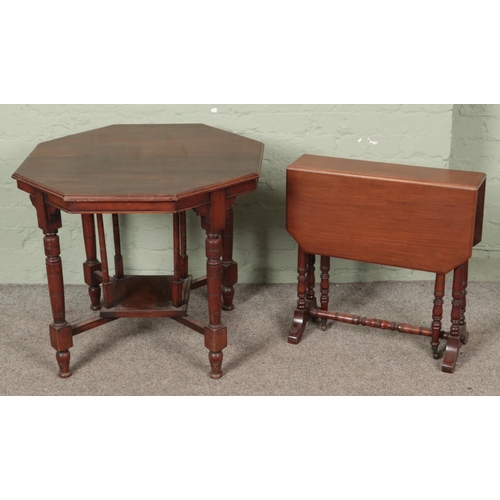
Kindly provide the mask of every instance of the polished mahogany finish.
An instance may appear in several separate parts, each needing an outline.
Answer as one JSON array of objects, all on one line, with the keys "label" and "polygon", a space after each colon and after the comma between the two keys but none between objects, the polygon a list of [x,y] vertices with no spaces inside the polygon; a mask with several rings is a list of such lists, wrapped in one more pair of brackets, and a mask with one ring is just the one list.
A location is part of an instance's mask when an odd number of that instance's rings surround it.
[{"label": "polished mahogany finish", "polygon": [[[480,241],[484,200],[485,175],[481,173],[398,165],[304,155],[287,168],[287,229],[306,252],[380,264],[446,274],[471,257],[472,247]],[[314,206],[314,218],[310,212]]]},{"label": "polished mahogany finish", "polygon": [[[201,124],[181,124],[177,125],[114,125],[39,144],[13,175],[19,188],[30,194],[44,237],[48,283],[54,322],[50,326],[50,335],[62,377],[70,377],[70,352],[73,336],[123,317],[170,317],[204,335],[209,354],[212,378],[222,378],[223,349],[227,346],[227,328],[222,322],[221,309],[233,310],[234,285],[237,281],[237,266],[232,257],[233,235],[233,206],[238,196],[254,191],[257,187],[262,161],[263,145],[259,142]],[[126,274],[121,249],[119,213],[173,213],[174,276],[131,276]],[[99,311],[100,316],[70,324],[65,317],[64,290],[58,231],[62,227],[60,210],[81,215],[85,246],[84,279],[89,288],[91,309]],[[206,233],[207,276],[193,280],[188,271],[186,212],[192,208],[201,218],[202,226]],[[208,293],[209,325],[187,316],[190,290],[206,285]],[[103,214],[112,214],[114,258],[114,275],[109,265]],[[97,242],[99,238],[99,259]]]},{"label": "polished mahogany finish", "polygon": [[[287,168],[287,229],[299,245],[298,284],[298,302],[288,339],[290,343],[300,343],[308,319],[321,319],[323,329],[327,319],[430,337],[433,356],[438,359],[439,339],[447,339],[447,344],[442,371],[453,372],[460,349],[468,340],[465,319],[465,300],[467,284],[467,266],[474,245],[481,241],[486,177],[484,173],[438,169],[307,155],[303,155]],[[436,274],[435,295],[431,329],[378,319],[350,315],[329,310],[329,257],[334,257],[432,272]],[[442,321],[445,274],[454,270],[452,324],[449,334],[441,330]],[[321,255],[321,287],[320,308],[315,304],[314,287],[314,255]]]},{"label": "polished mahogany finish", "polygon": [[441,334],[442,326],[443,306],[444,302],[443,299],[445,291],[445,274],[436,273],[435,290],[434,295],[435,295],[432,319],[433,319],[432,326],[432,337],[431,344],[433,355],[435,359],[439,358],[438,348],[439,346],[439,339]]},{"label": "polished mahogany finish", "polygon": [[101,263],[97,260],[96,245],[95,219],[93,214],[82,214],[82,224],[84,236],[84,241],[87,260],[83,264],[85,282],[89,287],[89,294],[91,301],[91,310],[99,310],[101,307],[101,294],[100,281],[94,272],[101,270]]},{"label": "polished mahogany finish", "polygon": [[12,176],[19,182],[41,190],[52,205],[69,212],[106,213],[172,212],[207,203],[211,192],[221,189],[227,191],[233,185],[238,192],[245,181],[254,186],[260,172],[263,147],[261,143],[208,126],[196,124],[178,124],[174,125],[115,125],[53,140],[39,144]]}]

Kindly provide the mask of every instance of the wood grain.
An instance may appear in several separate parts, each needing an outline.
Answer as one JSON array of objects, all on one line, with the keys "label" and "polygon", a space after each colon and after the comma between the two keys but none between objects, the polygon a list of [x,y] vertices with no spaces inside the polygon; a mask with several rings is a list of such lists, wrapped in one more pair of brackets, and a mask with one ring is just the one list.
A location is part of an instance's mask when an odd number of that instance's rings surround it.
[{"label": "wood grain", "polygon": [[196,193],[211,192],[218,188],[240,183],[246,179],[258,179],[260,172],[263,150],[262,143],[231,133],[201,124],[176,124],[172,125],[115,125],[65,137],[39,144],[13,175],[15,179],[23,181],[60,199],[62,204],[70,202],[84,203],[91,202],[161,202],[176,200]]},{"label": "wood grain", "polygon": [[485,175],[481,173],[456,171],[410,166],[379,164],[372,162],[320,158],[308,156],[287,168],[287,229],[306,252],[340,258],[446,274],[470,258],[473,245],[481,233],[476,226],[485,206],[479,192],[484,189]]},{"label": "wood grain", "polygon": [[[481,241],[486,179],[484,173],[448,170],[304,155],[287,168],[287,228],[298,244],[298,303],[288,338],[289,343],[300,343],[308,318],[321,318],[323,330],[327,319],[348,323],[431,337],[431,345],[434,358],[438,358],[439,339],[446,338],[447,342],[442,368],[446,372],[454,372],[461,346],[467,344],[468,336],[465,318],[467,286],[467,267],[473,246]],[[431,328],[422,327],[373,318],[364,317],[327,310],[329,302],[329,256],[365,262],[433,272],[436,276]],[[452,316],[452,325],[449,333],[442,331],[443,301],[446,273],[454,269]],[[321,310],[314,304],[314,255],[321,255]]]},{"label": "wood grain", "polygon": [[[54,323],[50,325],[50,335],[62,377],[71,376],[69,349],[72,345],[72,337],[121,317],[170,317],[203,334],[209,357],[212,378],[222,378],[222,350],[227,346],[227,328],[221,323],[222,292],[227,310],[231,310],[238,265],[232,260],[232,207],[237,196],[252,192],[257,188],[263,156],[263,143],[198,123],[177,125],[115,125],[70,136],[39,144],[12,176],[17,182],[18,188],[28,193],[37,213],[38,224],[45,234],[44,243],[47,256],[47,272]],[[174,218],[174,276],[125,276],[120,241],[119,213],[172,213]],[[70,325],[66,322],[62,270],[57,231],[61,226],[61,210],[82,215],[86,257],[84,265],[84,278],[89,287],[92,309],[101,311],[99,316]],[[201,224],[206,233],[207,276],[192,281],[188,273],[186,214],[187,209],[194,209],[201,217]],[[207,285],[208,293],[209,325],[186,316],[190,290]],[[110,277],[103,219],[103,214],[112,214],[115,255],[115,277]],[[95,216],[97,220],[100,256],[100,263],[97,258]],[[224,292],[222,288],[222,254],[224,250]],[[104,298],[103,308],[100,299],[101,284]]]}]

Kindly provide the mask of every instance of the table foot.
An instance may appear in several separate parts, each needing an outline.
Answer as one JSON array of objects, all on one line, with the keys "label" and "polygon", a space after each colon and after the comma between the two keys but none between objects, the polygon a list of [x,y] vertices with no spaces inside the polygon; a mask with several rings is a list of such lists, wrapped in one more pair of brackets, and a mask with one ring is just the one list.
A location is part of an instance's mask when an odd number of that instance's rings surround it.
[{"label": "table foot", "polygon": [[59,376],[61,378],[69,378],[72,374],[72,373],[69,367],[70,363],[70,355],[69,351],[58,351],[56,354],[56,359],[59,366],[60,371]]},{"label": "table foot", "polygon": [[223,377],[223,373],[221,368],[222,366],[223,355],[222,351],[220,352],[209,352],[209,359],[211,367],[210,378],[215,379],[219,379]]},{"label": "table foot", "polygon": [[229,305],[223,304],[222,306],[222,310],[227,311],[233,311],[234,309],[234,304]]},{"label": "table foot", "polygon": [[96,287],[91,286],[88,290],[89,295],[91,300],[91,304],[90,309],[94,311],[99,311],[102,307],[102,303],[100,298],[101,294],[101,291],[100,286],[94,286]]},{"label": "table foot", "polygon": [[442,367],[442,371],[446,373],[452,373],[454,372],[462,344],[459,338],[453,337],[449,337],[448,340],[446,350],[444,354],[443,362]]},{"label": "table foot", "polygon": [[294,315],[293,323],[290,331],[288,335],[288,342],[295,345],[299,344],[302,338],[307,322],[309,318],[306,310],[300,310],[296,309]]},{"label": "table foot", "polygon": [[209,360],[211,368],[210,377],[213,379],[219,379],[223,377],[222,366],[223,354],[223,350],[227,345],[227,329],[224,325],[218,328],[214,328],[210,326],[205,326],[204,333],[205,345],[209,351]]}]

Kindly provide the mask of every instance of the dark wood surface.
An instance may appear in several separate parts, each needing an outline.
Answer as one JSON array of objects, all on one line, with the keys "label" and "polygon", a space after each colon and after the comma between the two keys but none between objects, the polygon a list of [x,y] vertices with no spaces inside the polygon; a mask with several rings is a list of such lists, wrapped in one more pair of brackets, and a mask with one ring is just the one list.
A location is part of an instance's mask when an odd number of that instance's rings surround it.
[{"label": "dark wood surface", "polygon": [[[62,378],[71,376],[69,351],[74,336],[122,317],[170,317],[203,334],[209,352],[210,376],[215,379],[223,377],[222,367],[223,351],[227,344],[227,330],[222,321],[221,309],[233,310],[234,285],[237,281],[237,265],[232,258],[233,236],[233,207],[237,196],[256,190],[262,162],[263,145],[256,141],[228,132],[199,124],[175,125],[115,125],[54,140],[39,144],[13,175],[20,189],[29,193],[36,210],[39,227],[43,230],[49,292],[54,320],[48,329]],[[121,253],[119,213],[173,213],[174,276],[128,276],[124,274],[126,264]],[[83,265],[84,279],[89,288],[91,309],[100,311],[100,316],[71,324],[66,321],[63,278],[58,233],[61,226],[61,210],[82,215],[86,260]],[[188,273],[186,214],[187,209],[194,209],[199,216],[206,235],[207,276],[192,281]],[[207,285],[209,320],[207,325],[187,315],[189,290]],[[103,214],[112,214],[114,259],[108,259]],[[109,264],[114,262],[114,277]],[[97,249],[97,236],[99,240],[99,261]]]},{"label": "dark wood surface", "polygon": [[[298,259],[298,301],[288,339],[290,343],[299,344],[308,320],[321,319],[324,330],[326,320],[330,320],[431,337],[432,356],[440,358],[439,339],[447,339],[442,368],[445,372],[454,372],[461,346],[466,344],[468,339],[465,318],[468,261],[472,254],[472,247],[481,241],[486,178],[484,173],[448,170],[304,155],[287,168],[287,229],[299,244]],[[435,295],[431,327],[427,328],[379,319],[356,316],[329,310],[329,257],[334,257],[432,272],[436,274]],[[449,333],[442,330],[443,301],[445,289],[445,274],[454,269],[451,327]],[[321,255],[321,309],[316,304],[314,285],[314,255]]]},{"label": "dark wood surface", "polygon": [[485,174],[423,167],[417,167],[304,155],[287,168],[287,229],[306,252],[335,257],[446,274],[470,258],[473,246],[480,241],[484,203]]},{"label": "dark wood surface", "polygon": [[82,214],[82,224],[85,248],[87,260],[83,263],[84,277],[85,282],[89,287],[88,291],[91,301],[91,310],[99,310],[101,307],[101,289],[99,285],[101,280],[97,279],[96,271],[101,271],[101,265],[97,258],[95,223],[94,214]]},{"label": "dark wood surface", "polygon": [[112,293],[113,303],[108,307],[102,307],[100,314],[103,317],[172,317],[185,315],[187,310],[191,280],[190,276],[181,282],[181,294],[179,306],[174,306],[172,298],[172,284],[175,277],[166,275],[158,276],[125,276],[120,279],[112,279]]},{"label": "dark wood surface", "polygon": [[83,213],[92,211],[126,213],[150,211],[155,212],[184,210],[207,202],[209,192],[234,186],[237,191],[247,186],[247,192],[254,190],[260,173],[263,151],[262,143],[237,135],[201,124],[179,124],[175,125],[115,125],[57,139],[39,144],[12,176],[18,181],[18,187],[31,193],[35,188],[43,191],[50,203],[67,212]]}]

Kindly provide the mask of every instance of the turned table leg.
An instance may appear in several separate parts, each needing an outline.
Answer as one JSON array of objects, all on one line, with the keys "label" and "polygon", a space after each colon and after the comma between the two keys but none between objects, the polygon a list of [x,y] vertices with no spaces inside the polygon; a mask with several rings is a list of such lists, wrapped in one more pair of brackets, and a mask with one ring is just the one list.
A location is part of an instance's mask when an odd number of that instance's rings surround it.
[{"label": "turned table leg", "polygon": [[186,211],[180,213],[180,254],[181,276],[182,279],[186,279],[188,276],[188,266],[187,243],[187,234],[186,215]]},{"label": "turned table leg", "polygon": [[100,251],[101,260],[102,280],[102,284],[104,300],[104,304],[106,308],[112,307],[113,302],[112,285],[109,275],[108,260],[107,254],[105,233],[104,229],[103,214],[96,214],[98,232]]},{"label": "turned table leg", "polygon": [[299,245],[298,254],[298,278],[297,295],[298,299],[297,303],[297,307],[294,313],[294,317],[292,326],[288,336],[288,343],[297,344],[301,341],[306,324],[309,318],[308,316],[307,303],[307,287],[306,283],[307,279],[306,275],[307,273],[307,255],[303,249]]},{"label": "turned table leg", "polygon": [[[315,254],[306,254],[307,269],[306,276],[306,287],[307,291],[306,294],[307,308],[309,309],[312,307],[317,308],[315,292],[315,268],[316,258]],[[316,318],[309,318],[314,322],[316,322]]]},{"label": "turned table leg", "polygon": [[222,285],[221,245],[221,241],[220,234],[214,233],[208,233],[206,241],[207,271],[207,284],[209,315],[209,325],[205,329],[205,341],[206,347],[210,350],[209,359],[211,366],[210,378],[222,378],[223,374],[221,367],[223,355],[222,350],[227,344],[227,332],[225,327],[221,324],[221,309],[222,301],[221,297]]},{"label": "turned table leg", "polygon": [[122,279],[124,276],[123,258],[121,252],[120,230],[119,223],[119,219],[118,214],[112,214],[113,227],[113,231],[115,251],[114,262],[115,260],[115,277],[118,279]]},{"label": "turned table leg", "polygon": [[226,224],[226,199],[223,191],[217,191],[211,194],[211,200],[206,228],[207,288],[209,319],[209,325],[205,326],[204,333],[205,345],[209,351],[209,360],[211,367],[210,378],[219,379],[223,376],[222,368],[223,350],[227,345],[227,327],[221,323],[222,293],[222,245],[221,234]]},{"label": "turned table leg", "polygon": [[468,280],[468,273],[469,261],[466,261],[463,266],[462,287],[462,303],[461,307],[460,328],[460,334],[463,345],[467,344],[469,335],[468,334],[466,322],[465,318],[466,306],[466,300]]},{"label": "turned table leg", "polygon": [[435,295],[433,312],[432,317],[433,320],[432,325],[432,333],[431,346],[434,359],[438,359],[439,355],[438,351],[440,334],[442,329],[443,303],[444,303],[443,299],[445,291],[445,274],[436,274],[435,287],[434,295]]},{"label": "turned table leg", "polygon": [[60,246],[58,234],[58,230],[62,225],[60,210],[46,203],[44,194],[37,190],[30,198],[37,212],[38,225],[44,234],[44,246],[49,294],[53,318],[53,322],[49,327],[51,345],[56,351],[56,358],[60,370],[59,377],[66,378],[72,375],[69,367],[70,357],[69,349],[73,346],[71,325],[67,323],[65,316],[65,307],[62,262],[60,256]]},{"label": "turned table leg", "polygon": [[62,262],[60,256],[60,251],[59,238],[56,230],[44,232],[44,247],[46,258],[46,264],[49,292],[53,318],[53,323],[49,326],[51,343],[52,347],[57,351],[56,357],[60,370],[59,376],[64,379],[72,375],[69,367],[70,359],[69,347],[73,347],[71,326],[67,322],[65,316],[64,283],[63,283]]},{"label": "turned table leg", "polygon": [[173,219],[174,263],[174,279],[172,285],[172,303],[174,307],[181,307],[182,303],[182,290],[183,284],[181,280],[182,273],[180,239],[181,238],[180,231],[180,213],[173,213]]},{"label": "turned table leg", "polygon": [[[321,295],[320,302],[322,311],[327,311],[329,303],[329,288],[330,284],[329,280],[330,276],[329,272],[330,270],[330,257],[326,256],[321,256],[321,281],[320,285],[321,291]],[[327,319],[322,317],[321,322],[321,328],[324,332],[327,327]]]},{"label": "turned table leg", "polygon": [[447,345],[443,361],[442,370],[443,372],[452,373],[454,371],[462,343],[462,340],[460,334],[460,323],[462,311],[463,273],[464,265],[460,265],[454,270],[452,310],[451,315],[451,326],[447,341]]},{"label": "turned table leg", "polygon": [[222,268],[223,272],[222,277],[222,295],[223,299],[222,308],[227,311],[230,311],[234,309],[233,301],[234,295],[234,284],[236,284],[238,279],[238,272],[237,263],[232,259],[233,249],[233,210],[231,206],[226,213],[226,218],[225,227],[222,233]]},{"label": "turned table leg", "polygon": [[82,214],[82,224],[86,257],[87,260],[83,263],[84,278],[85,282],[88,286],[88,291],[91,302],[90,308],[93,310],[97,310],[101,309],[101,290],[99,281],[96,278],[94,274],[95,271],[101,270],[101,263],[97,260],[96,245],[96,238],[94,214]]}]

